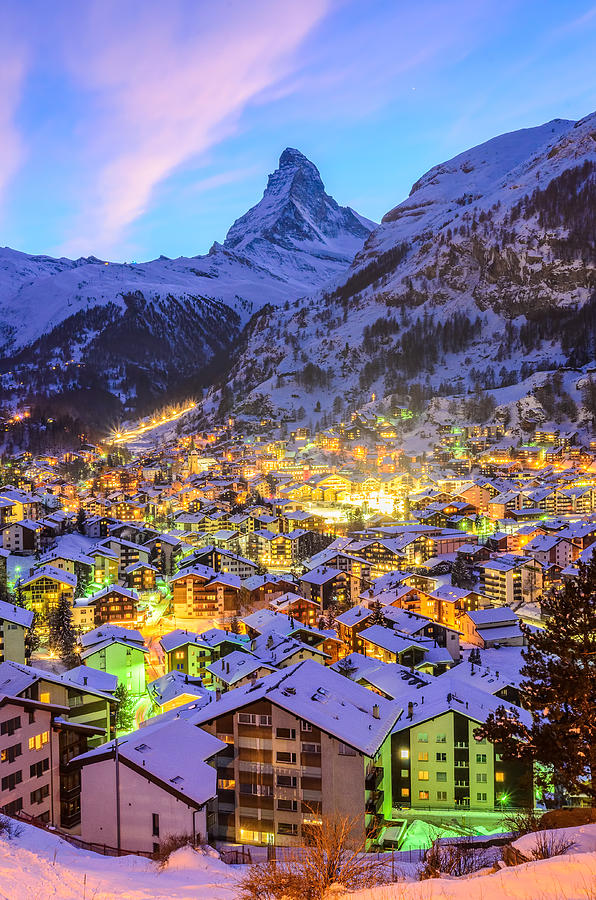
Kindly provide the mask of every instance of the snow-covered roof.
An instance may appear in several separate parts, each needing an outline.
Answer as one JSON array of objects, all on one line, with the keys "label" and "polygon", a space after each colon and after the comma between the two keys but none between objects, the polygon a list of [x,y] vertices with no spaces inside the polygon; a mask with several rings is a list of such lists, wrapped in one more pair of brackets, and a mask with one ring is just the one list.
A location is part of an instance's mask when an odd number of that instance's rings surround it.
[{"label": "snow-covered roof", "polygon": [[25,628],[30,628],[33,620],[34,613],[24,608],[5,601],[0,600],[0,619]]},{"label": "snow-covered roof", "polygon": [[37,569],[29,576],[19,581],[20,586],[25,586],[33,583],[41,578],[45,577],[51,579],[56,580],[73,588],[77,586],[77,579],[76,575],[50,565],[44,565]]},{"label": "snow-covered roof", "polygon": [[182,696],[188,696],[194,698],[193,702],[209,702],[210,692],[204,687],[200,678],[193,678],[181,672],[173,670],[147,684],[147,691],[154,702],[160,706]]},{"label": "snow-covered roof", "polygon": [[230,686],[232,686],[240,680],[262,669],[265,669],[270,672],[276,671],[275,667],[265,662],[261,659],[251,654],[240,651],[233,651],[224,657],[212,663],[207,667],[209,671],[221,681]]},{"label": "snow-covered roof", "polygon": [[[205,762],[226,746],[222,741],[199,728],[194,727],[183,720],[175,719],[148,725],[141,729],[118,739],[118,753],[121,763],[130,766],[169,792],[182,798],[191,805],[199,807],[215,796],[217,773],[215,768]],[[74,762],[84,766],[106,759],[114,758],[114,741],[111,741],[75,758]]]},{"label": "snow-covered roof", "polygon": [[200,634],[190,631],[181,629],[177,629],[161,637],[160,642],[164,652],[168,653],[187,644],[192,644],[196,646],[208,648],[210,644],[204,640]]},{"label": "snow-covered roof", "polygon": [[262,678],[254,685],[244,686],[228,692],[201,710],[191,712],[188,721],[198,725],[260,700],[267,700],[312,724],[368,756],[374,756],[403,711],[402,705],[386,699],[351,681],[330,668],[311,660],[305,660],[284,670]]}]

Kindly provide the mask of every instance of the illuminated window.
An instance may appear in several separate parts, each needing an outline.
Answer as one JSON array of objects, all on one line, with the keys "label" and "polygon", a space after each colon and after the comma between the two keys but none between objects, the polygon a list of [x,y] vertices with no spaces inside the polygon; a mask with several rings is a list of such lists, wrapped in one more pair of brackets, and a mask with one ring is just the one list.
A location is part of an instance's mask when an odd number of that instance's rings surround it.
[{"label": "illuminated window", "polygon": [[495,781],[503,783],[505,779],[504,772],[495,772]]},{"label": "illuminated window", "polygon": [[49,703],[50,701],[50,693],[48,692],[41,692],[39,698],[40,702],[45,703]]},{"label": "illuminated window", "polygon": [[410,796],[410,792],[409,788],[405,787],[401,789],[401,795],[403,798],[407,798]]},{"label": "illuminated window", "polygon": [[419,799],[422,800],[429,800],[429,791],[427,790],[420,790],[419,793]]},{"label": "illuminated window", "polygon": [[428,761],[429,757],[428,752],[426,751],[420,751],[418,755],[418,760],[421,761]]},{"label": "illuminated window", "polygon": [[39,750],[44,745],[49,742],[49,730],[40,734],[30,738],[28,744],[29,750]]},{"label": "illuminated window", "polygon": [[409,759],[409,750],[407,749],[401,749],[400,751],[400,755],[401,759]]},{"label": "illuminated window", "polygon": [[418,780],[427,781],[429,780],[429,771],[427,770],[419,770],[418,775]]},{"label": "illuminated window", "polygon": [[428,742],[428,733],[418,733],[418,742]]}]

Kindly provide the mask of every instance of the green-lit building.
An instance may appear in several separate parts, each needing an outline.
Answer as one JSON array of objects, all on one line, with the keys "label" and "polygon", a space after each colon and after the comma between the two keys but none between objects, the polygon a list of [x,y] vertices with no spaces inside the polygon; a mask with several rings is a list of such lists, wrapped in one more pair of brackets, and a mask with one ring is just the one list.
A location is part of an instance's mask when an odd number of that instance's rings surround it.
[{"label": "green-lit building", "polygon": [[82,650],[80,654],[82,662],[87,666],[106,672],[117,677],[119,684],[123,685],[132,696],[143,696],[146,690],[145,659],[148,652],[141,634],[135,630],[113,625],[105,625],[85,634],[81,638]]}]

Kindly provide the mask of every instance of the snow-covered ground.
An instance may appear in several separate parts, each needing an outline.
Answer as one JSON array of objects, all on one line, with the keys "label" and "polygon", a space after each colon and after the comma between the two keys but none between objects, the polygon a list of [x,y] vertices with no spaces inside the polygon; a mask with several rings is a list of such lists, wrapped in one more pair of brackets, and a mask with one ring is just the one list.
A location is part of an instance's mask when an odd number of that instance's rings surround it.
[{"label": "snow-covered ground", "polygon": [[[28,825],[21,825],[21,835],[11,840],[0,837],[0,900],[111,900],[118,898],[133,900],[236,900],[243,868],[224,865],[214,851],[199,854],[188,848],[175,852],[162,870],[150,860],[134,856],[111,858],[76,849],[59,838]],[[575,828],[561,829],[553,834],[575,841],[563,856],[503,869],[494,873],[480,872],[466,878],[399,883],[348,895],[352,900],[468,900],[593,900],[596,895],[596,824]],[[515,843],[519,850],[529,854],[536,839],[530,834]]]},{"label": "snow-covered ground", "polygon": [[226,865],[216,857],[197,853],[187,847],[175,852],[162,870],[153,861],[135,856],[112,858],[77,849],[59,838],[28,825],[22,825],[21,835],[10,841],[0,838],[0,900],[46,900],[51,897],[60,900],[112,900],[119,897],[128,900],[233,900],[237,893],[236,885],[242,869]]}]

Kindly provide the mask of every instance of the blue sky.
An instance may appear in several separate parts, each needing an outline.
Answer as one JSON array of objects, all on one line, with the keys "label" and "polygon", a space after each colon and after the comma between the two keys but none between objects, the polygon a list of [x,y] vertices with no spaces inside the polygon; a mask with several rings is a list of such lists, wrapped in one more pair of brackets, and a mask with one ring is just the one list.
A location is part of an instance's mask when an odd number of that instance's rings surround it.
[{"label": "blue sky", "polygon": [[0,244],[29,252],[139,260],[206,252],[214,240],[222,241],[230,224],[260,198],[268,175],[285,146],[297,147],[318,165],[328,191],[339,201],[376,220],[406,196],[413,182],[429,167],[495,135],[557,118],[577,119],[596,109],[596,4],[577,0],[354,0],[167,0],[58,0],[2,0],[0,10]]}]

